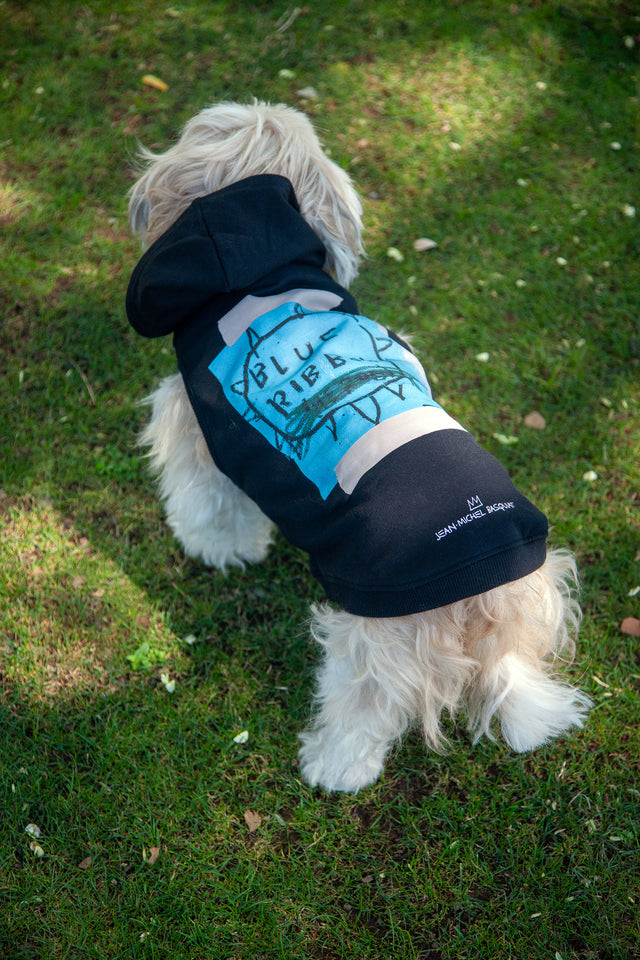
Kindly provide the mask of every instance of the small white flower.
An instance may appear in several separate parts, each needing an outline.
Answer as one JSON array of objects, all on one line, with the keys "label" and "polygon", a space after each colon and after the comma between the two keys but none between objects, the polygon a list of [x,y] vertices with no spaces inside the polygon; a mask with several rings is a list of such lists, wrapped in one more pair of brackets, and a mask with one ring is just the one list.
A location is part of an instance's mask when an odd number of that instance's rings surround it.
[{"label": "small white flower", "polygon": [[547,88],[547,83],[543,81],[537,81],[536,84],[536,88],[540,90],[546,90]]},{"label": "small white flower", "polygon": [[295,73],[288,69],[280,69],[278,76],[283,79],[292,79],[295,77]]},{"label": "small white flower", "polygon": [[387,256],[392,259],[398,262],[404,261],[404,255],[395,247],[389,247],[387,250]]},{"label": "small white flower", "polygon": [[565,258],[561,257],[556,257],[556,261],[558,265],[563,266],[567,265],[567,261],[568,262]]},{"label": "small white flower", "polygon": [[633,588],[628,592],[628,596],[630,597],[634,597],[640,594],[640,585]]},{"label": "small white flower", "polygon": [[318,99],[319,95],[314,87],[310,86],[301,89],[297,91],[297,95],[303,99]]},{"label": "small white flower", "polygon": [[529,185],[529,181],[523,178],[518,178],[517,181],[517,185],[521,186],[522,187],[526,187]]},{"label": "small white flower", "polygon": [[627,49],[632,49],[635,45],[635,39],[632,35],[628,35],[624,37],[624,44]]},{"label": "small white flower", "polygon": [[168,693],[171,694],[175,691],[176,684],[176,680],[171,680],[168,673],[162,673],[160,678],[163,685]]},{"label": "small white flower", "polygon": [[477,354],[475,358],[478,361],[484,363],[488,362],[490,355],[488,352],[482,352],[478,354]]},{"label": "small white flower", "polygon": [[460,144],[456,142],[452,141],[450,142],[449,143],[449,147],[452,151],[457,152],[461,150],[462,149]]},{"label": "small white flower", "polygon": [[595,482],[598,478],[598,474],[593,470],[589,470],[584,473],[582,477],[583,480],[589,482]]},{"label": "small white flower", "polygon": [[190,634],[184,638],[184,643],[185,643],[190,646],[195,644],[197,641],[196,635]]},{"label": "small white flower", "polygon": [[615,151],[619,151],[621,148],[621,143],[617,141],[613,141],[609,145],[611,149]]},{"label": "small white flower", "polygon": [[242,744],[247,743],[249,738],[249,734],[247,730],[245,730],[236,735],[233,739],[233,743],[234,742],[238,744]]},{"label": "small white flower", "polygon": [[511,445],[515,444],[519,442],[517,437],[513,435],[508,435],[501,433],[493,433],[493,437],[500,443],[504,445]]},{"label": "small white flower", "polygon": [[630,218],[635,217],[636,213],[636,207],[630,204],[626,203],[623,206],[622,211],[624,215]]},{"label": "small white flower", "polygon": [[525,280],[520,278],[515,281],[515,283],[516,287],[521,288],[525,287],[527,285]]},{"label": "small white flower", "polygon": [[45,88],[42,86],[40,86],[35,89],[36,96],[37,95],[41,95],[45,92]]}]

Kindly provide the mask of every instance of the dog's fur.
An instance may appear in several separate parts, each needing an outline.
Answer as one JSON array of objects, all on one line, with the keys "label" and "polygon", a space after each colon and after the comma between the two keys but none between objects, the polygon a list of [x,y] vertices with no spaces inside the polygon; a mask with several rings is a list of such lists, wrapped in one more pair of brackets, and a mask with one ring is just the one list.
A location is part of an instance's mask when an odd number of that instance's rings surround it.
[{"label": "dog's fur", "polygon": [[[316,711],[309,728],[301,735],[300,768],[308,783],[330,790],[356,791],[378,778],[388,751],[413,721],[420,720],[428,747],[439,751],[445,743],[440,717],[463,708],[476,741],[484,734],[493,738],[496,722],[512,750],[529,751],[575,726],[581,727],[590,704],[586,695],[551,676],[554,663],[572,656],[581,613],[574,597],[577,580],[575,561],[567,550],[550,549],[543,567],[522,579],[440,609],[399,618],[372,619],[353,615],[325,604],[312,607],[311,633],[324,650],[318,678]],[[292,182],[303,216],[327,247],[326,269],[346,288],[357,274],[362,248],[361,202],[347,174],[325,155],[309,120],[293,108],[256,102],[250,105],[223,103],[204,110],[188,122],[178,142],[163,154],[142,153],[145,169],[130,193],[130,222],[146,247],[160,236],[194,200],[257,173],[281,174]],[[273,537],[273,524],[248,497],[215,467],[189,401],[180,374],[166,378],[147,400],[153,413],[142,437],[156,472],[170,527],[188,555],[221,570],[264,560]]]}]

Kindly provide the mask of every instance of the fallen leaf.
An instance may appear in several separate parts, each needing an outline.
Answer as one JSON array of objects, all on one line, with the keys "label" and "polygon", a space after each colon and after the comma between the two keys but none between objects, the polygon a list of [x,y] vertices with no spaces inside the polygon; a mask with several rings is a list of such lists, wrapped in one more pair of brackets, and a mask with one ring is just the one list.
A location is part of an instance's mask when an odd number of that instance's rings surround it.
[{"label": "fallen leaf", "polygon": [[318,99],[319,95],[314,87],[310,86],[301,89],[297,91],[297,95],[303,99]]},{"label": "fallen leaf", "polygon": [[438,246],[437,242],[436,242],[428,238],[425,237],[416,239],[413,243],[413,249],[417,251],[425,251],[433,249]]},{"label": "fallen leaf", "polygon": [[88,869],[92,863],[92,856],[89,855],[79,862],[78,867],[79,869],[84,870]]},{"label": "fallen leaf", "polygon": [[25,828],[25,832],[30,836],[37,839],[41,837],[41,831],[37,824],[29,823]]},{"label": "fallen leaf", "polygon": [[524,419],[525,426],[538,430],[544,430],[546,427],[546,419],[537,411],[531,411]]},{"label": "fallen leaf", "polygon": [[142,83],[148,86],[163,92],[169,89],[168,85],[164,81],[157,77],[151,74],[147,74],[142,77]]},{"label": "fallen leaf", "polygon": [[633,617],[627,617],[621,622],[620,628],[622,632],[628,635],[640,637],[640,620]]},{"label": "fallen leaf", "polygon": [[144,859],[147,864],[152,865],[156,862],[159,856],[160,852],[160,846],[150,846],[148,854],[143,849],[143,855]]},{"label": "fallen leaf", "polygon": [[403,262],[404,258],[403,254],[395,247],[389,247],[387,250],[387,256],[394,260],[398,262]]},{"label": "fallen leaf", "polygon": [[44,856],[44,850],[35,840],[31,840],[29,844],[29,849],[33,852],[35,856],[40,858]]},{"label": "fallen leaf", "polygon": [[262,818],[258,813],[247,809],[244,813],[244,818],[250,833],[252,833],[258,830],[262,823]]}]

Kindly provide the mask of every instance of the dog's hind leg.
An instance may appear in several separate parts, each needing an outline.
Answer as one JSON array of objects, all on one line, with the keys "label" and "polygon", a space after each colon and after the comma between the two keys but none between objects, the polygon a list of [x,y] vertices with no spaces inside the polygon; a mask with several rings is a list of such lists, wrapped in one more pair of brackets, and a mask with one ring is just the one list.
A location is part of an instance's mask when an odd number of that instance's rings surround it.
[{"label": "dog's hind leg", "polygon": [[511,748],[517,752],[525,752],[536,748],[560,736],[573,727],[583,727],[586,716],[592,704],[585,694],[568,684],[549,677],[543,670],[541,665],[530,662],[514,653],[508,653],[483,677],[484,697],[483,710],[486,716],[483,724],[486,731],[490,717],[494,714],[499,717],[502,735]]},{"label": "dog's hind leg", "polygon": [[273,525],[257,506],[215,466],[188,398],[181,374],[166,378],[145,402],[152,406],[151,420],[141,434],[141,443],[149,448],[148,454],[153,470],[158,475],[160,496],[164,503],[168,524],[188,556],[223,570],[229,566],[241,566],[264,559],[272,539]]},{"label": "dog's hind leg", "polygon": [[319,785],[328,790],[355,792],[376,780],[382,770],[387,753],[393,743],[401,737],[417,710],[413,693],[406,698],[406,689],[397,688],[392,677],[384,677],[385,667],[377,661],[384,659],[375,648],[381,637],[376,637],[375,622],[324,606],[313,608],[312,633],[324,648],[324,656],[317,675],[316,712],[310,727],[299,736],[302,743],[299,755],[302,775],[312,786]]},{"label": "dog's hind leg", "polygon": [[461,631],[448,612],[439,610],[402,617],[377,619],[355,616],[325,605],[312,609],[311,633],[324,649],[324,657],[318,674],[317,711],[310,728],[301,735],[302,747],[300,751],[302,774],[309,783],[331,790],[356,791],[375,780],[382,770],[386,754],[414,720],[421,724],[427,746],[436,751],[441,750],[446,741],[441,726],[441,718],[444,711],[454,716],[464,691],[477,669],[477,662],[464,653]]},{"label": "dog's hind leg", "polygon": [[518,752],[528,751],[549,742],[574,727],[581,728],[592,703],[584,693],[552,675],[554,660],[571,659],[580,620],[580,610],[574,596],[577,582],[575,560],[567,550],[549,549],[544,566],[523,578],[471,599],[470,629],[475,630],[475,639],[470,641],[471,651],[480,664],[473,684],[467,689],[467,703],[470,726],[478,739],[483,733],[492,736],[492,719],[499,720],[503,737],[512,749]]}]

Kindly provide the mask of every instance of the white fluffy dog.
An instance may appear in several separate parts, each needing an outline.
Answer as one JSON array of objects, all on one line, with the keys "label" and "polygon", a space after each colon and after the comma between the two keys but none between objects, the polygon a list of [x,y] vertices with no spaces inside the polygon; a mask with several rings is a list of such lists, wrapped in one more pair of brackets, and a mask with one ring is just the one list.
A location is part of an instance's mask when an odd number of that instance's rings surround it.
[{"label": "white fluffy dog", "polygon": [[144,171],[130,193],[130,221],[146,250],[132,277],[126,302],[130,321],[145,336],[173,335],[181,373],[165,379],[148,399],[153,413],[144,433],[170,527],[188,555],[221,570],[265,559],[276,527],[311,554],[312,568],[332,603],[312,607],[311,633],[324,650],[318,678],[316,708],[309,728],[301,736],[300,764],[305,780],[328,790],[357,791],[378,778],[388,751],[413,721],[420,721],[428,747],[443,748],[442,714],[463,711],[476,740],[498,727],[512,750],[527,751],[582,723],[591,703],[583,693],[550,676],[554,662],[572,655],[581,612],[573,597],[577,569],[568,551],[546,548],[546,520],[515,488],[497,462],[433,401],[424,371],[399,337],[360,315],[347,289],[357,274],[361,253],[361,203],[347,174],[325,155],[309,120],[293,108],[256,102],[247,106],[221,102],[189,120],[178,142],[162,154],[143,151]]}]

